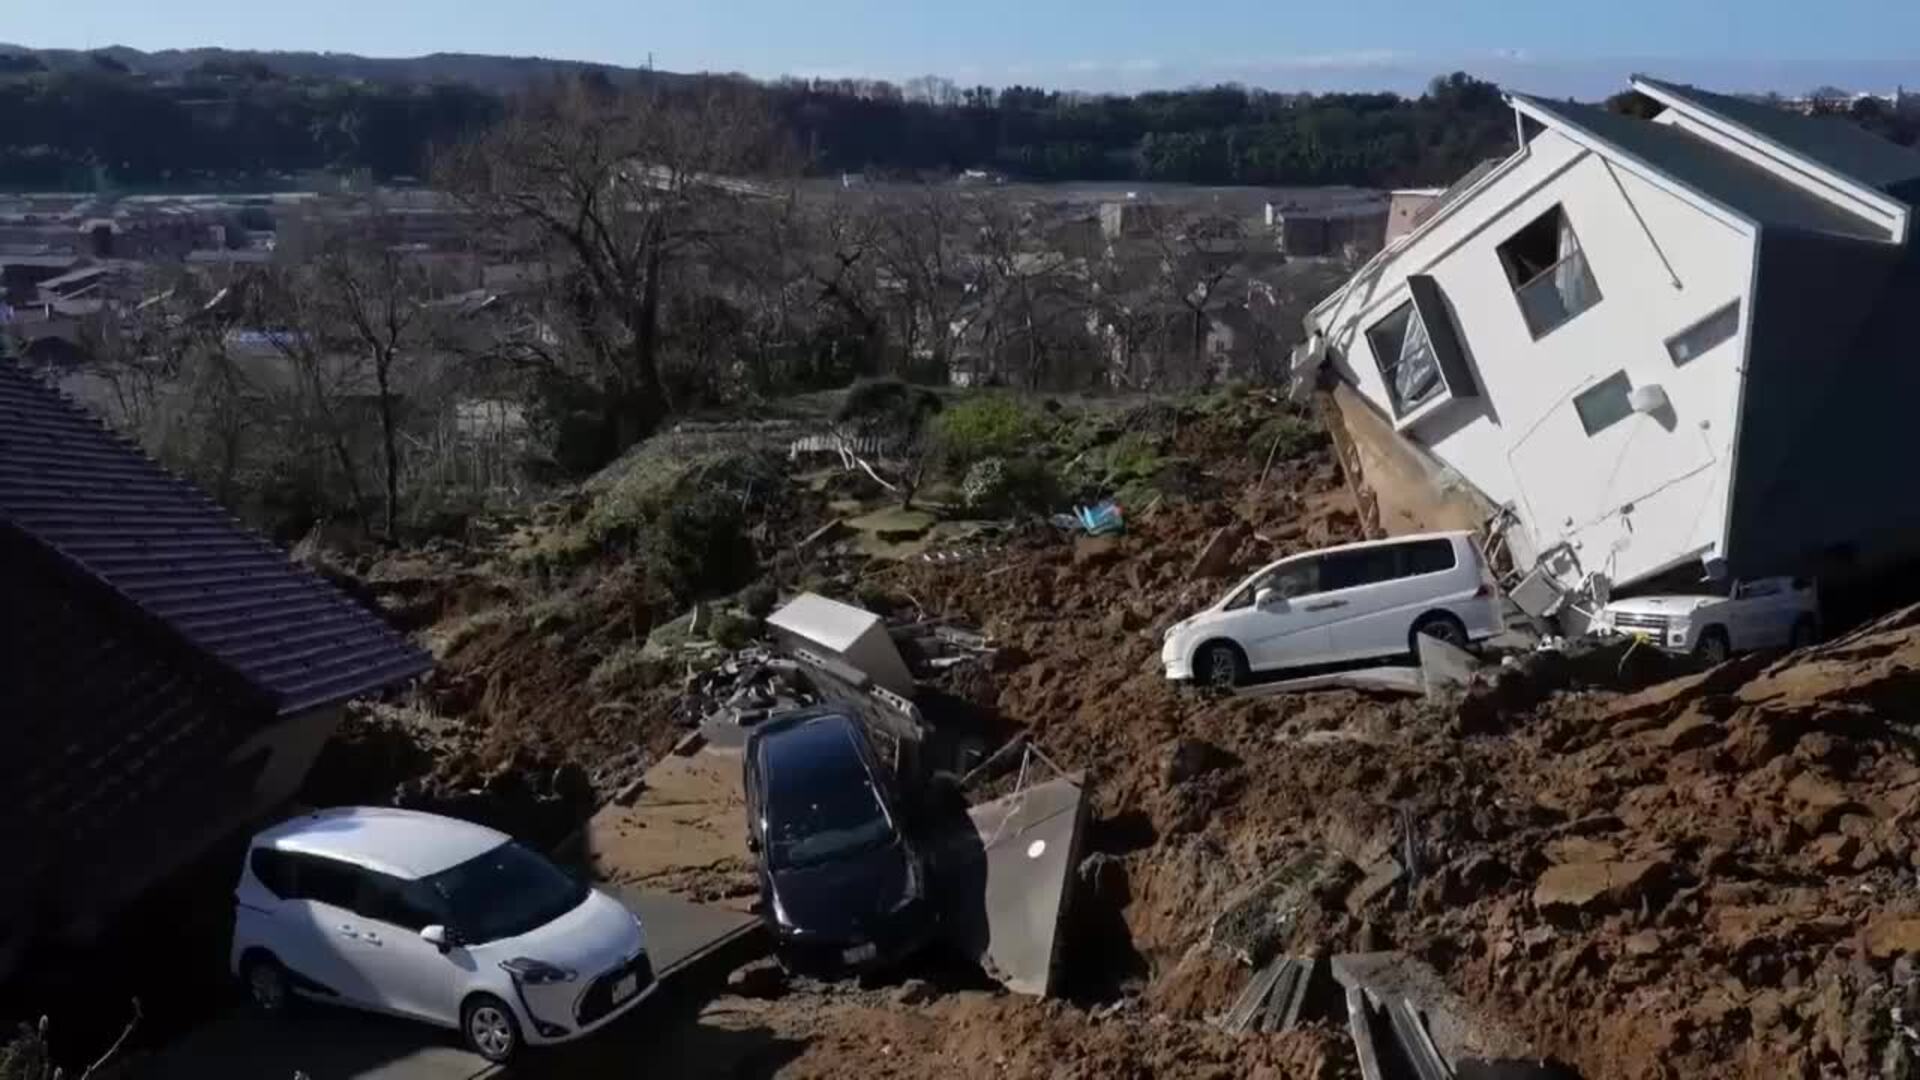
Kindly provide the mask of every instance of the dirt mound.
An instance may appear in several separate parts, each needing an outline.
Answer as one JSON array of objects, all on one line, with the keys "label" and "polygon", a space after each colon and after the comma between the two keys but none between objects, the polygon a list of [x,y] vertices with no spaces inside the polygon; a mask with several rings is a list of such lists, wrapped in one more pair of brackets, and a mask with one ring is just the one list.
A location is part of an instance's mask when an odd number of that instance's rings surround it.
[{"label": "dirt mound", "polygon": [[930,1077],[1035,1078],[1086,1080],[1173,1078],[1201,1080],[1317,1080],[1360,1075],[1352,1065],[1344,1032],[1318,1026],[1278,1035],[1234,1037],[1202,1024],[1118,1012],[1098,1015],[1052,1002],[974,992],[950,994],[923,1005],[904,1005],[885,993],[813,993],[770,1002],[727,998],[708,1017],[730,1026],[769,1025],[788,1038],[800,1037],[806,1046],[778,1072],[783,1077],[843,1078],[851,1074],[880,1080]]}]

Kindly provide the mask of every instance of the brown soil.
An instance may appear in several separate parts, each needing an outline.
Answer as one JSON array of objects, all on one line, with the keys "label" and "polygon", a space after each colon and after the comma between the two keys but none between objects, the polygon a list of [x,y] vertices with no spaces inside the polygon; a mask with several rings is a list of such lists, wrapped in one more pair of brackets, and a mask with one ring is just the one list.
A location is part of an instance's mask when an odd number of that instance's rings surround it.
[{"label": "brown soil", "polygon": [[[1457,703],[1435,704],[1342,691],[1257,699],[1212,700],[1167,686],[1156,663],[1162,631],[1271,558],[1359,536],[1352,494],[1326,451],[1278,463],[1262,484],[1242,423],[1197,423],[1174,436],[1180,452],[1212,465],[1199,496],[1130,509],[1124,537],[1079,541],[1034,528],[986,556],[952,564],[858,562],[827,584],[847,597],[980,625],[1001,648],[995,663],[952,691],[1024,730],[1057,762],[1088,771],[1094,818],[1062,963],[1072,1005],[963,991],[908,1005],[883,991],[798,989],[772,1001],[722,997],[702,1023],[750,1025],[804,1043],[779,1076],[1335,1076],[1355,1070],[1343,1030],[1315,1027],[1284,1036],[1226,1036],[1203,1023],[1228,1005],[1265,952],[1402,949],[1427,962],[1471,1008],[1487,1043],[1561,1060],[1586,1078],[1914,1075],[1901,1020],[1920,1011],[1920,897],[1912,823],[1920,811],[1920,769],[1907,717],[1920,697],[1920,609],[1900,613],[1844,639],[1776,661],[1750,658],[1679,679],[1642,657],[1533,658]],[[586,684],[596,662],[653,616],[617,571],[572,587],[570,604],[484,627],[448,651],[429,693],[458,723],[434,775],[475,778],[528,760],[579,762],[604,795],[612,756],[651,762],[669,738],[677,681],[605,695]],[[1220,916],[1262,902],[1275,871],[1306,855],[1324,869],[1265,934]],[[1223,528],[1232,554],[1196,579],[1194,563]]]}]

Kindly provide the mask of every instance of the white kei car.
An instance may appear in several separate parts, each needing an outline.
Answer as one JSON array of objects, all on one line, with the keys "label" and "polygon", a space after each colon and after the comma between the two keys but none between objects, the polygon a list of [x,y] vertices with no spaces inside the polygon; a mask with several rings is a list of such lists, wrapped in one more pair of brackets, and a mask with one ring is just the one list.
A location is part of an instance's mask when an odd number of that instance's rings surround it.
[{"label": "white kei car", "polygon": [[1253,674],[1290,669],[1335,670],[1416,652],[1418,635],[1428,634],[1461,647],[1500,634],[1505,626],[1497,590],[1470,531],[1407,536],[1324,549],[1283,559],[1248,577],[1208,609],[1166,630],[1161,659],[1167,678],[1224,688],[1242,684]]},{"label": "white kei car", "polygon": [[1733,653],[1768,648],[1801,648],[1818,640],[1819,604],[1816,584],[1807,579],[1775,577],[1727,583],[1718,587],[1703,582],[1701,592],[1681,595],[1646,595],[1612,600],[1598,612],[1590,628],[1594,633],[1633,636],[1669,652],[1695,655],[1708,664],[1720,663]]},{"label": "white kei car", "polygon": [[456,819],[392,808],[341,808],[306,814],[254,836],[237,885],[231,964],[258,1008],[277,1013],[295,996],[397,1015],[458,1030],[471,1048],[490,1061],[505,1061],[524,1044],[558,1043],[581,1037],[619,1017],[651,993],[656,984],[639,919],[618,901],[572,878],[536,852],[497,831]]}]

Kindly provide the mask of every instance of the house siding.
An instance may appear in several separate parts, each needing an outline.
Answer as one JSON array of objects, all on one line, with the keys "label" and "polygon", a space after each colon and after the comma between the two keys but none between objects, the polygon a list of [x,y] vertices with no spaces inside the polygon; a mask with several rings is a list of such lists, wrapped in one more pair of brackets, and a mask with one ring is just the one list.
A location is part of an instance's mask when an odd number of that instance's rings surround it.
[{"label": "house siding", "polygon": [[[1626,582],[1673,565],[1675,553],[1715,549],[1722,537],[1745,332],[1682,368],[1671,363],[1665,340],[1749,290],[1754,256],[1752,232],[1622,161],[1613,162],[1551,128],[1533,139],[1526,157],[1360,283],[1347,300],[1315,314],[1333,349],[1339,374],[1384,412],[1392,408],[1364,331],[1407,299],[1406,276],[1423,273],[1433,276],[1451,312],[1481,393],[1420,415],[1402,430],[1496,502],[1514,506],[1535,552],[1570,542],[1582,568]],[[1535,341],[1495,249],[1555,204],[1567,213],[1603,299]],[[1633,415],[1589,437],[1573,405],[1574,396],[1620,370],[1637,386],[1657,383],[1668,392],[1672,416]]]},{"label": "house siding", "polygon": [[76,583],[59,562],[0,527],[0,594],[8,600],[8,618],[0,621],[0,715],[7,718],[8,751],[0,760],[0,787],[10,794],[0,841],[9,852],[10,874],[0,876],[0,924],[17,929],[94,928],[134,895],[202,850],[206,842],[231,832],[289,797],[339,718],[337,706],[277,722],[259,701],[236,695],[231,680],[209,676],[120,612],[114,598]]}]

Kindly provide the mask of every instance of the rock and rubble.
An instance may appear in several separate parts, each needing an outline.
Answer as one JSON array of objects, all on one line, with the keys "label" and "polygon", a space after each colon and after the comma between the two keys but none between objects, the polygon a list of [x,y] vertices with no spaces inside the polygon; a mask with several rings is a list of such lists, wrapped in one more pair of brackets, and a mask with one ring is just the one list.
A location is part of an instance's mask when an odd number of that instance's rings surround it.
[{"label": "rock and rubble", "polygon": [[[802,1043],[778,1075],[1347,1076],[1357,1069],[1342,1026],[1322,1019],[1290,1032],[1230,1034],[1211,1026],[1270,957],[1398,950],[1423,963],[1516,1053],[1557,1061],[1581,1077],[1911,1076],[1920,954],[1920,772],[1907,704],[1920,700],[1920,609],[1904,610],[1828,643],[1785,657],[1748,656],[1697,674],[1656,652],[1578,648],[1526,657],[1455,695],[1429,702],[1346,690],[1252,698],[1204,698],[1167,685],[1156,662],[1162,632],[1246,572],[1289,553],[1360,537],[1360,517],[1339,466],[1323,448],[1263,469],[1246,450],[1246,423],[1189,417],[1163,426],[1169,452],[1217,464],[1198,493],[1128,510],[1124,534],[1077,540],[1047,526],[1003,528],[992,552],[964,559],[870,558],[829,531],[769,580],[853,599],[899,623],[978,629],[922,673],[945,703],[987,716],[1087,775],[1093,814],[1061,961],[1067,1001],[1031,1002],[930,982],[870,991],[794,983],[777,997],[722,997],[702,1022],[757,1025]],[[635,577],[615,566],[553,598],[517,584],[504,615],[493,578],[467,573],[457,598],[409,601],[435,614],[426,633],[445,659],[428,695],[430,727],[425,767],[440,788],[484,787],[490,769],[581,764],[591,796],[604,800],[678,737],[690,686],[704,713],[733,705],[739,674],[703,675],[731,651],[652,647],[653,603]],[[368,740],[400,772],[424,767],[403,748]],[[821,524],[802,514],[788,523],[791,551]]]}]

